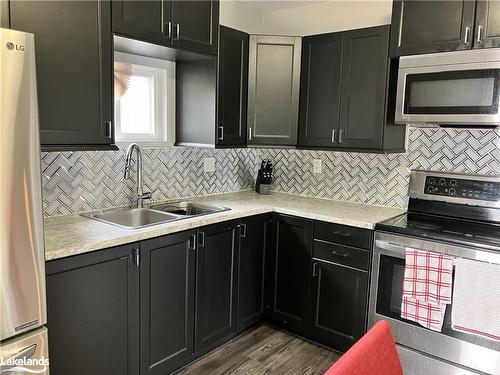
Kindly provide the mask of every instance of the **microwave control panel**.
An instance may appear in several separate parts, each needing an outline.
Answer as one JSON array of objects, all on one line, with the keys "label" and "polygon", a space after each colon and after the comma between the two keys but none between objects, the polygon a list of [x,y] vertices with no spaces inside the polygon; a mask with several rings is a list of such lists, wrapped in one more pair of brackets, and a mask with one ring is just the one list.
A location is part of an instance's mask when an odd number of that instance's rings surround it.
[{"label": "microwave control panel", "polygon": [[429,176],[427,176],[425,182],[425,193],[431,195],[444,196],[489,201],[500,201],[500,183],[456,178]]}]

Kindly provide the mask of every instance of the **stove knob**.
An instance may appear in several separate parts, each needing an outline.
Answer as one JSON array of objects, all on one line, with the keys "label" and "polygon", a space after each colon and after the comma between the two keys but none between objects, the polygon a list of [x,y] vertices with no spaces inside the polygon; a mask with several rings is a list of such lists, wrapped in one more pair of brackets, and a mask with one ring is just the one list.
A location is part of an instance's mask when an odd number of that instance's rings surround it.
[{"label": "stove knob", "polygon": [[457,181],[455,180],[451,180],[450,182],[450,186],[454,187],[457,186]]},{"label": "stove knob", "polygon": [[450,195],[455,195],[456,191],[455,188],[450,188],[449,191]]},{"label": "stove knob", "polygon": [[436,189],[432,186],[428,186],[427,190],[429,193],[433,193],[435,190]]},{"label": "stove knob", "polygon": [[435,184],[435,179],[433,178],[429,178],[429,182],[428,180],[429,184]]},{"label": "stove knob", "polygon": [[439,183],[441,186],[445,186],[446,184],[446,180],[443,178],[442,177],[439,181]]}]

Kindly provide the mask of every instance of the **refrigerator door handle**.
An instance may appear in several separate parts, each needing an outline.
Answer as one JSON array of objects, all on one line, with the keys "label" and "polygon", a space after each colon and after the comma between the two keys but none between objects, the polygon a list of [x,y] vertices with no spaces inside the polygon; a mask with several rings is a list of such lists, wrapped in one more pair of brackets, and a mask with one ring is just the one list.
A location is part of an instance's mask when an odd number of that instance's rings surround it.
[{"label": "refrigerator door handle", "polygon": [[32,358],[33,356],[36,352],[37,348],[37,344],[33,344],[21,350],[15,354],[8,358],[4,360],[4,363],[12,363],[14,364],[8,365],[4,365],[0,366],[0,372],[4,373],[3,372],[8,370],[16,366],[14,363],[19,360],[24,360]]}]

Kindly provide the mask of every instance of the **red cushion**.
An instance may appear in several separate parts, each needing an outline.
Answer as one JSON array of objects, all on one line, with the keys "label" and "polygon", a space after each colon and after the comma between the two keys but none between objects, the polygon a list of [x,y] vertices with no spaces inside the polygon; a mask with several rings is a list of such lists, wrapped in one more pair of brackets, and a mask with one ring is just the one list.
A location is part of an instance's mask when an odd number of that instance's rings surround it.
[{"label": "red cushion", "polygon": [[403,375],[402,369],[390,329],[389,324],[384,321],[379,321],[353,346],[339,359],[328,369],[325,375]]}]

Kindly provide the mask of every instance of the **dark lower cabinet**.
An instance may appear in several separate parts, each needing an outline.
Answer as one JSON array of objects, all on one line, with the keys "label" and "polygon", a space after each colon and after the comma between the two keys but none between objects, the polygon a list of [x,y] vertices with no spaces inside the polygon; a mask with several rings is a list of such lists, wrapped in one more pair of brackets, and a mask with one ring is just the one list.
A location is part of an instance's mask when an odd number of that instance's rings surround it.
[{"label": "dark lower cabinet", "polygon": [[37,79],[39,110],[39,118],[42,150],[116,149],[114,145],[113,116],[113,66],[110,1],[61,1],[10,1],[10,27],[35,34]]},{"label": "dark lower cabinet", "polygon": [[85,375],[138,374],[139,314],[139,269],[133,262],[134,249],[138,244],[133,244],[48,262],[46,268],[48,318],[50,363],[50,373],[54,375]]},{"label": "dark lower cabinet", "polygon": [[368,289],[368,272],[339,264],[322,261],[314,259],[313,264],[313,278],[311,298],[311,339],[342,352],[350,348],[365,332]]},{"label": "dark lower cabinet", "polygon": [[241,332],[248,328],[263,318],[265,310],[265,282],[266,278],[265,269],[267,250],[267,240],[269,232],[270,220],[270,215],[261,215],[243,219],[238,226],[239,231],[238,262],[238,310],[237,331]]},{"label": "dark lower cabinet", "polygon": [[236,266],[237,262],[236,243],[236,225],[232,222],[223,222],[198,229],[197,236],[196,287],[195,336],[195,352],[200,353],[208,351],[214,348],[219,344],[236,334],[236,317],[237,299],[236,292],[237,282]]},{"label": "dark lower cabinet", "polygon": [[249,34],[223,26],[220,26],[219,43],[218,69],[219,73],[218,100],[218,119],[216,133],[216,146],[244,146],[246,143],[247,121],[248,70],[248,62]]},{"label": "dark lower cabinet", "polygon": [[179,368],[191,360],[194,349],[194,318],[195,264],[195,231],[186,231],[141,242],[142,257],[141,263],[141,374],[167,374]]},{"label": "dark lower cabinet", "polygon": [[271,297],[269,317],[272,322],[283,328],[299,334],[307,334],[309,307],[309,299],[311,275],[311,268],[313,225],[312,221],[284,215],[272,214],[273,236],[270,259]]},{"label": "dark lower cabinet", "polygon": [[391,38],[391,57],[406,55],[462,50],[471,48],[472,44],[476,1],[472,0],[435,0],[431,1],[411,0],[395,0],[393,4]]},{"label": "dark lower cabinet", "polygon": [[476,8],[476,29],[474,35],[474,48],[485,48],[500,47],[500,2],[496,0],[478,0]]}]

